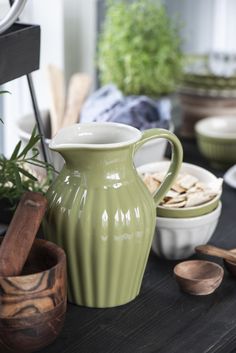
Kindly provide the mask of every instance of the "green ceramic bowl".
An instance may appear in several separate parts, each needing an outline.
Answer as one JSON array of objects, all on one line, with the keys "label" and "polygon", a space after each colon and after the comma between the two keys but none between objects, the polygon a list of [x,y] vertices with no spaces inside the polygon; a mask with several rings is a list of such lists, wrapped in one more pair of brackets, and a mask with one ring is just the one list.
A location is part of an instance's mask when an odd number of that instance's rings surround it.
[{"label": "green ceramic bowl", "polygon": [[195,129],[198,147],[203,156],[204,156],[216,167],[222,169],[226,169],[230,166],[236,163],[236,116],[220,116],[216,117],[211,117],[200,120],[195,126]]},{"label": "green ceramic bowl", "polygon": [[[207,214],[211,212],[218,207],[220,198],[221,197],[221,193],[210,201],[204,204],[197,206],[185,208],[166,208],[162,206],[157,206],[157,217],[174,218],[185,218],[198,217]],[[198,178],[200,182],[207,183],[213,182],[217,179],[216,176],[205,169],[195,165],[187,163],[183,163],[180,169],[180,173],[185,173],[190,174]],[[148,173],[167,171],[170,163],[169,161],[162,161],[160,162],[151,163],[140,166],[137,170],[139,174]]]}]

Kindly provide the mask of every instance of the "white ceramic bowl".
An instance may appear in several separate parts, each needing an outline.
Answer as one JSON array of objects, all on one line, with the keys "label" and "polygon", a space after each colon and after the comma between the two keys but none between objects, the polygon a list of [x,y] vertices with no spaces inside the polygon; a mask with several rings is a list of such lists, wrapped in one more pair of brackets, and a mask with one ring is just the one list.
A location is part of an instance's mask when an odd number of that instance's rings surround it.
[{"label": "white ceramic bowl", "polygon": [[[214,210],[217,206],[222,192],[221,192],[211,200],[201,205],[192,207],[184,208],[166,208],[162,206],[157,206],[157,215],[162,217],[175,218],[186,218],[197,217],[208,213]],[[186,173],[195,176],[200,182],[207,183],[215,182],[217,179],[215,175],[205,169],[193,164],[186,163],[182,163],[179,173]],[[162,162],[151,163],[140,166],[137,170],[139,174],[148,173],[161,172],[165,172],[169,169],[170,161],[160,161]]]},{"label": "white ceramic bowl", "polygon": [[222,206],[220,202],[217,208],[212,212],[202,216],[184,219],[156,217],[156,228],[152,245],[153,252],[161,257],[171,260],[175,260],[187,258],[195,253],[194,249],[196,246],[207,243],[215,231],[221,212]]},{"label": "white ceramic bowl", "polygon": [[197,133],[198,133],[205,136],[222,139],[232,139],[232,138],[236,140],[236,116],[217,116],[213,117],[208,117],[203,119],[198,122],[197,123],[195,127]]}]

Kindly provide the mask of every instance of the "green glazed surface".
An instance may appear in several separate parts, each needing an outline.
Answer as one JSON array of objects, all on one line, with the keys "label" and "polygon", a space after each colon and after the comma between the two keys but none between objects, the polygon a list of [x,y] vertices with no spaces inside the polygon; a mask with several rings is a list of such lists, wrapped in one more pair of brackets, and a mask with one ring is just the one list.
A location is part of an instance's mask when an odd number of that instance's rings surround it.
[{"label": "green glazed surface", "polygon": [[[75,304],[101,308],[122,305],[134,299],[139,293],[142,280],[152,242],[156,220],[156,205],[168,190],[178,172],[182,159],[182,148],[177,138],[170,132],[158,129],[145,131],[140,141],[126,146],[111,149],[107,148],[85,148],[87,147],[57,149],[63,156],[66,162],[65,166],[47,193],[48,203],[48,210],[45,217],[44,228],[46,237],[64,248],[67,253],[69,300]],[[138,175],[132,161],[135,150],[145,142],[155,137],[164,137],[169,139],[173,145],[173,160],[168,177],[163,184],[161,191],[155,195],[155,201]]]},{"label": "green glazed surface", "polygon": [[197,133],[197,141],[200,152],[215,166],[221,168],[226,168],[236,163],[236,139],[230,138],[225,138],[211,137],[207,136]]},{"label": "green glazed surface", "polygon": [[157,207],[157,209],[156,213],[157,217],[172,218],[187,218],[198,217],[209,213],[216,209],[219,203],[219,198],[216,198],[214,201],[205,205],[201,205],[200,207],[195,207],[190,209],[186,208],[184,209],[168,209],[164,207]]}]

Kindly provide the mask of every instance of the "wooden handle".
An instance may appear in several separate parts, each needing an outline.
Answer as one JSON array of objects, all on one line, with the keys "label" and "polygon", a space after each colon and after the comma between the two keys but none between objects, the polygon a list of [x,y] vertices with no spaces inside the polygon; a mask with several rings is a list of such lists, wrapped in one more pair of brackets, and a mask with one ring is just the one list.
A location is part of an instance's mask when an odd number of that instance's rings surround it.
[{"label": "wooden handle", "polygon": [[79,73],[72,75],[72,76],[69,83],[68,95],[64,118],[61,126],[64,127],[71,125],[79,121],[80,119],[80,115],[83,104],[86,99],[87,95],[88,95],[91,84],[91,77],[86,74]]},{"label": "wooden handle", "polygon": [[58,131],[60,129],[63,118],[65,106],[65,93],[64,74],[62,70],[61,70],[57,67],[53,65],[49,65],[47,69],[47,72],[49,84],[50,109],[51,131],[51,137],[54,137],[55,135]]},{"label": "wooden handle", "polygon": [[34,192],[26,192],[22,197],[0,247],[0,276],[16,276],[20,274],[26,261],[45,212],[47,204],[47,200],[42,194]]},{"label": "wooden handle", "polygon": [[226,259],[227,260],[234,262],[236,262],[236,254],[232,253],[231,251],[220,248],[210,245],[200,245],[195,248],[196,253],[200,253],[214,256]]}]

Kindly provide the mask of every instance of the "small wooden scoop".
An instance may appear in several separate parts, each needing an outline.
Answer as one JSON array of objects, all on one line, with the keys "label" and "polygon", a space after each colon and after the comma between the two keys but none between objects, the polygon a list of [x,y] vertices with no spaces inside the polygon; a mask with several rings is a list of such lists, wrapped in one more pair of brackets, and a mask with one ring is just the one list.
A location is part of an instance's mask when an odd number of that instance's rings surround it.
[{"label": "small wooden scoop", "polygon": [[91,84],[91,79],[89,75],[81,73],[77,73],[73,75],[72,76],[69,83],[67,103],[66,106],[64,118],[62,122],[61,127],[65,127],[74,124],[80,120],[80,116],[81,110],[85,100],[86,100]]},{"label": "small wooden scoop", "polygon": [[0,247],[0,276],[15,276],[20,275],[32,246],[34,240],[47,206],[47,200],[42,194],[34,192],[26,192],[22,197],[17,208],[4,238]]},{"label": "small wooden scoop", "polygon": [[199,253],[210,255],[222,258],[232,262],[235,262],[236,264],[236,254],[228,250],[227,250],[210,245],[199,245],[201,246],[197,246],[195,249],[196,252]]}]

